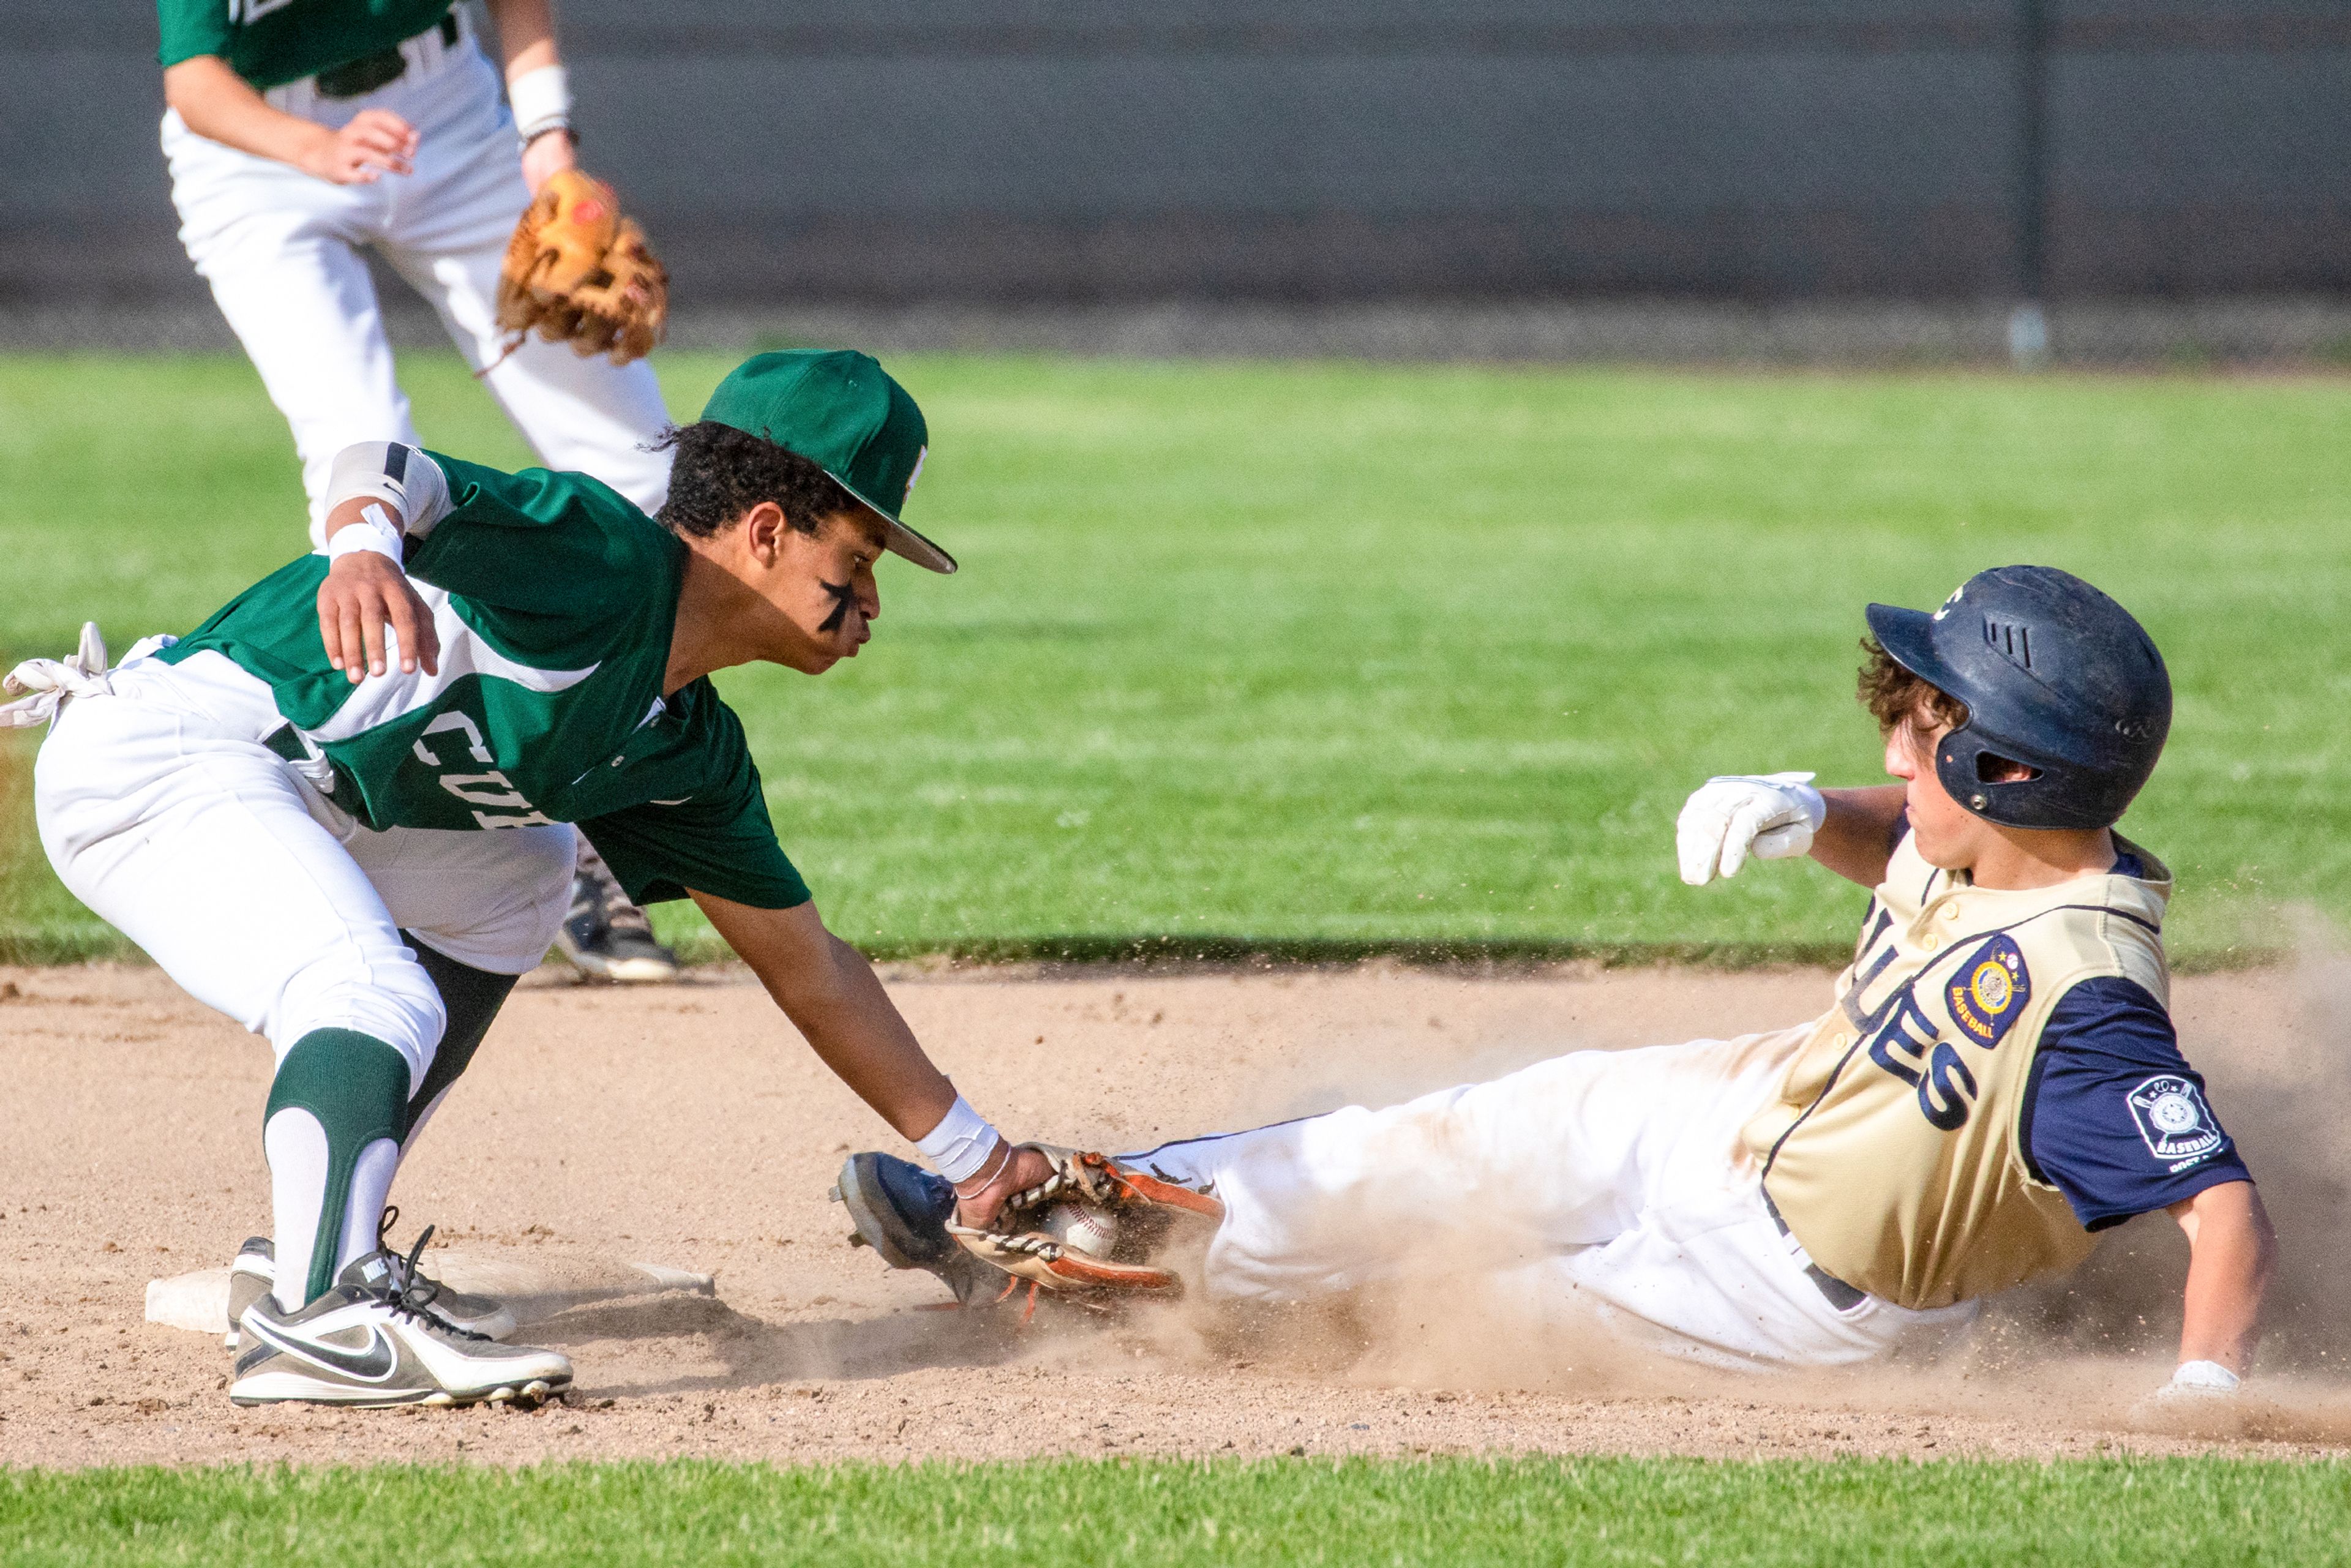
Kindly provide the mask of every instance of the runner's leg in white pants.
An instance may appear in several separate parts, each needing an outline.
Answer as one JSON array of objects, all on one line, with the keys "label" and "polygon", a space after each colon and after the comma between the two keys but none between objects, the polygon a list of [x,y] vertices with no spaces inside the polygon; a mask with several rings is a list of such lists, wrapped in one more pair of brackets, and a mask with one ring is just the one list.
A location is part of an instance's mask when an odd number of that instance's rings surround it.
[{"label": "runner's leg in white pants", "polygon": [[1782,1034],[1624,1051],[1577,1051],[1488,1082],[1446,1090],[1379,1111],[1357,1107],[1243,1133],[1172,1144],[1131,1158],[1144,1168],[1220,1197],[1228,1214],[1206,1258],[1210,1293],[1234,1299],[1301,1301],[1395,1281],[1420,1266],[1446,1270],[1476,1297],[1559,1320],[1587,1307],[1651,1348],[1730,1366],[1828,1364],[1876,1356],[1931,1314],[1909,1313],[1870,1297],[1840,1312],[1806,1271],[1806,1260],[1770,1218],[1739,1130],[1775,1088],[1793,1036]]}]

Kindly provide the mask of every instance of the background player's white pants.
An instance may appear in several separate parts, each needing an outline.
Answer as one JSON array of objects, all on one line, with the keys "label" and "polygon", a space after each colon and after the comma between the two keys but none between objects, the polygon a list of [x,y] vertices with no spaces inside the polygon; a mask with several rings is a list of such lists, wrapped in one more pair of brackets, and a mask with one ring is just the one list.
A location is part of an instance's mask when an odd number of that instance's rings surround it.
[{"label": "background player's white pants", "polygon": [[1132,1159],[1186,1186],[1210,1183],[1228,1211],[1206,1259],[1209,1291],[1229,1298],[1302,1301],[1439,1270],[1468,1277],[1463,1294],[1563,1324],[1594,1311],[1616,1331],[1662,1351],[1726,1365],[1828,1365],[1871,1359],[1918,1331],[1935,1333],[1969,1321],[1973,1303],[1938,1312],[1912,1312],[1871,1297],[1839,1312],[1807,1271],[1808,1260],[1771,1218],[1738,1132],[1776,1088],[1800,1031],[1622,1051],[1581,1051],[1541,1062],[1490,1082],[1446,1090],[1382,1111],[1356,1107],[1243,1133],[1173,1144]]},{"label": "background player's white pants", "polygon": [[[269,91],[273,106],[335,129],[371,107],[401,114],[420,134],[413,172],[341,187],[193,134],[171,112],[161,131],[184,246],[295,434],[318,543],[320,498],[334,455],[357,441],[420,441],[398,383],[372,282],[356,246],[371,246],[434,306],[467,361],[478,371],[504,350],[494,310],[500,260],[528,198],[511,117],[500,100],[497,74],[468,35],[449,49],[431,31],[403,47],[411,64],[403,78],[359,99],[322,99],[304,82]],[[534,338],[485,377],[486,386],[549,467],[590,473],[649,511],[666,495],[669,455],[641,450],[668,422],[655,379],[643,361],[621,368]]]},{"label": "background player's white pants", "polygon": [[[116,695],[77,698],[65,705],[37,758],[36,815],[44,848],[68,891],[134,941],[190,994],[270,1040],[277,1059],[318,1029],[350,1030],[390,1044],[407,1061],[412,1097],[430,1065],[446,1021],[438,990],[401,938],[402,929],[457,961],[496,973],[522,974],[543,957],[566,909],[574,853],[571,829],[561,824],[480,832],[364,830],[331,805],[259,740],[279,723],[266,687],[209,651],[177,667],[134,660],[111,676]],[[324,1186],[324,1138],[308,1118],[281,1110],[268,1127],[282,1301],[290,1309],[308,1269]],[[370,1150],[350,1189],[340,1264],[373,1248],[376,1222],[402,1151],[388,1144]]]}]

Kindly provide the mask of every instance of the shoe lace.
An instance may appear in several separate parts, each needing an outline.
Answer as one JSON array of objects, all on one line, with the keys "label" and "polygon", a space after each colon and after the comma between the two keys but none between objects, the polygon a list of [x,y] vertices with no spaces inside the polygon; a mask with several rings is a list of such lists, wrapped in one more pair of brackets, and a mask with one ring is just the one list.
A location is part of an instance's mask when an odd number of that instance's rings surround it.
[{"label": "shoe lace", "polygon": [[379,1226],[379,1243],[392,1266],[387,1270],[388,1283],[376,1291],[377,1299],[395,1314],[412,1318],[434,1330],[466,1340],[486,1342],[492,1337],[462,1326],[431,1308],[443,1287],[423,1274],[419,1266],[421,1256],[436,1228],[428,1224],[404,1258],[386,1245],[385,1235],[399,1214],[397,1206],[388,1206]]}]

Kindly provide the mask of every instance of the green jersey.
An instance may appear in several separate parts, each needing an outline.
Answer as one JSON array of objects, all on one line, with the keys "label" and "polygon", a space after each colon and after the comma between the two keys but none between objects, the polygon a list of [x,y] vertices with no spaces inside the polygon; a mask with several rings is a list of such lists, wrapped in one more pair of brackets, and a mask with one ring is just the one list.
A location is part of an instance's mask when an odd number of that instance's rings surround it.
[{"label": "green jersey", "polygon": [[286,726],[267,744],[319,784],[335,805],[371,829],[494,830],[554,821],[577,822],[639,903],[683,896],[688,888],[758,907],[788,908],[808,901],[808,889],[778,847],[740,722],[705,678],[665,695],[663,689],[687,550],[680,541],[612,490],[584,475],[530,470],[514,475],[395,446],[398,461],[437,464],[447,497],[408,523],[410,580],[431,613],[440,643],[437,674],[389,672],[355,685],[327,663],[315,601],[329,563],[324,556],[302,557],[248,590],[157,657],[172,664],[214,650],[267,685]]},{"label": "green jersey", "polygon": [[297,80],[382,51],[434,26],[451,10],[452,0],[157,0],[161,38],[159,60],[165,68],[199,56],[220,56],[250,84],[261,89]]}]

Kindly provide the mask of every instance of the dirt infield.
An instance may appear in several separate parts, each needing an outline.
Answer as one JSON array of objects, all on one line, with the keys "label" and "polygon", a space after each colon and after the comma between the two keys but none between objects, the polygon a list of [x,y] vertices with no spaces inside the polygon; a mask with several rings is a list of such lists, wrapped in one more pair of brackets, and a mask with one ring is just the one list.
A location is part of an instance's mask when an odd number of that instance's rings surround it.
[{"label": "dirt infield", "polygon": [[[739,972],[709,971],[677,988],[624,993],[530,979],[402,1176],[402,1239],[426,1219],[466,1251],[518,1259],[638,1259],[716,1274],[718,1299],[662,1298],[575,1310],[530,1332],[574,1357],[580,1381],[569,1403],[534,1414],[235,1410],[225,1396],[228,1356],[208,1337],[141,1321],[148,1280],[222,1264],[266,1215],[257,1116],[268,1077],[267,1050],[142,967],[0,971],[0,1464],[705,1456],[776,1458],[1541,1450],[1774,1454],[2065,1454],[2206,1447],[2303,1453],[2351,1447],[2351,1333],[2328,1260],[2346,1249],[2343,972],[2315,965],[2182,980],[2175,999],[2184,1033],[2277,1211],[2287,1257],[2261,1385],[2267,1397],[2202,1428],[2159,1428],[2131,1407],[2168,1370],[2182,1247],[2162,1219],[2123,1228],[2073,1282],[1997,1302],[1969,1345],[1935,1361],[1859,1377],[1720,1377],[1642,1364],[1602,1341],[1512,1330],[1468,1296],[1367,1305],[1353,1316],[1239,1323],[1187,1302],[1108,1322],[927,1311],[945,1292],[850,1248],[825,1190],[847,1150],[892,1144]],[[1828,992],[1822,972],[1554,971],[1485,976],[1373,966],[1333,970],[893,973],[892,990],[934,1052],[988,1113],[1017,1133],[1120,1148],[1460,1081],[1581,1045],[1613,1047],[1778,1026],[1817,1012]]]}]

